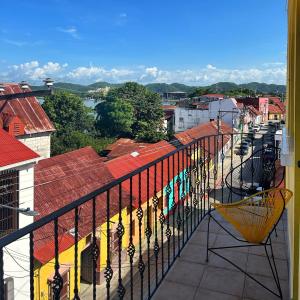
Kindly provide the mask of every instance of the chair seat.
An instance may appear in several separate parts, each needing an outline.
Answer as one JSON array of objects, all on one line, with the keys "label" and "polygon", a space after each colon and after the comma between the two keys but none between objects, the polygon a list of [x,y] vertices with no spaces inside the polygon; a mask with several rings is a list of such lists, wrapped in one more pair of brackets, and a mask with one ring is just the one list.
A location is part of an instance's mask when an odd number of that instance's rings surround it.
[{"label": "chair seat", "polygon": [[[258,193],[241,201],[231,204],[226,204],[214,203],[212,205],[221,216],[227,221],[242,235],[244,239],[250,243],[259,244],[263,242],[271,231],[279,219],[284,209],[286,200],[287,202],[292,194],[289,190],[284,190],[285,196],[282,195],[283,189],[273,189]],[[291,194],[286,195],[287,191]]]}]

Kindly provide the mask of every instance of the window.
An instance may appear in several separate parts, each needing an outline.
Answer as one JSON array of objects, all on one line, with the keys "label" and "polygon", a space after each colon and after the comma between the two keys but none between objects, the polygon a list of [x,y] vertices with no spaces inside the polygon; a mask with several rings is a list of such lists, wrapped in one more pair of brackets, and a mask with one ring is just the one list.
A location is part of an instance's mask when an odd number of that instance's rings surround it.
[{"label": "window", "polygon": [[14,298],[14,282],[13,278],[9,277],[10,278],[5,278],[4,283],[4,300],[13,300]]},{"label": "window", "polygon": [[[18,171],[14,170],[6,170],[1,172],[0,173],[0,205],[6,205],[12,207],[19,207],[18,190],[19,176]],[[13,231],[18,229],[18,211],[8,208],[0,207],[0,236],[3,236]]]}]

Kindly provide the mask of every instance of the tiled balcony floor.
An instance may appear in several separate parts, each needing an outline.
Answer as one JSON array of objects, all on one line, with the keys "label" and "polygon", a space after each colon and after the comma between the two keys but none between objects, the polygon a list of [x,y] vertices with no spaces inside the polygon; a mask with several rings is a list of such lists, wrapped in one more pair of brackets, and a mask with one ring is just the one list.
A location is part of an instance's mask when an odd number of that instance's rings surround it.
[{"label": "tiled balcony floor", "polygon": [[[279,299],[239,271],[233,266],[224,260],[212,253],[209,254],[209,263],[206,262],[206,244],[207,220],[203,220],[172,267],[155,294],[153,298],[157,300],[190,300],[188,299],[218,300],[251,299],[256,300]],[[249,247],[245,248],[237,248],[229,250],[218,250],[223,256],[227,257],[235,263],[244,269],[270,288],[277,292],[270,268],[263,247]],[[284,299],[289,299],[289,288],[287,250],[287,223],[285,214],[277,227],[278,237],[273,236],[272,239],[274,254],[277,265],[281,286],[283,293]],[[224,246],[235,245],[236,241],[223,230],[212,220],[211,223],[210,246]]]}]

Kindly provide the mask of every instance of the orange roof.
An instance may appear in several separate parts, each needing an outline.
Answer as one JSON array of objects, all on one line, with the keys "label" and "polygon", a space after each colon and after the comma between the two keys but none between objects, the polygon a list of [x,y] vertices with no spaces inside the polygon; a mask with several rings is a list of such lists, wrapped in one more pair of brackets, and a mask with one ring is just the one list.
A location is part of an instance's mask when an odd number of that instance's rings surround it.
[{"label": "orange roof", "polygon": [[124,138],[120,138],[115,142],[114,143],[107,146],[106,150],[110,151],[107,155],[107,157],[111,159],[114,158],[118,157],[122,155],[129,154],[135,151],[138,151],[144,148],[148,145],[150,144],[146,143],[139,143],[133,140]]},{"label": "orange roof", "polygon": [[[46,159],[42,160],[36,165],[35,172],[35,188],[34,195],[35,199],[34,208],[41,214],[34,219],[36,220],[47,215],[83,196],[88,194],[114,180],[114,178],[104,163],[104,158],[100,157],[91,147],[86,147],[80,149]],[[53,224],[47,224],[36,231],[34,236],[35,242],[35,257],[47,262],[53,258],[53,239],[54,231]],[[92,201],[89,201],[79,207],[79,236],[83,237],[91,233],[92,223]],[[73,245],[73,239],[67,238],[71,229],[74,228],[74,211],[72,211],[59,218],[60,236],[66,237],[64,241],[61,241],[62,245],[59,251],[63,251]],[[96,217],[98,226],[106,221],[106,193],[99,195],[96,199],[97,212]],[[119,198],[118,187],[110,189],[110,215],[111,217],[118,213],[119,209]],[[129,196],[124,189],[122,192],[122,207],[128,206],[129,202]],[[47,253],[41,254],[45,250],[44,245],[48,244]]]},{"label": "orange roof", "polygon": [[[50,132],[55,130],[54,126],[41,106],[36,97],[26,97],[24,98],[17,98],[9,101],[5,100],[0,100],[0,114],[5,113],[11,114],[19,117],[25,125],[25,134],[31,134],[50,131]],[[3,84],[5,88],[5,92],[0,92],[0,95],[9,94],[22,93],[23,91],[19,85],[15,83],[7,83]]]},{"label": "orange roof", "polygon": [[175,110],[176,108],[176,106],[174,105],[164,105],[162,106],[163,110]]},{"label": "orange roof", "polygon": [[251,113],[257,115],[257,116],[263,114],[253,106],[252,105],[248,105],[247,107],[250,111]]},{"label": "orange roof", "polygon": [[35,159],[39,157],[39,155],[26,146],[21,142],[1,128],[0,129],[0,167],[8,166],[10,165]]},{"label": "orange roof", "polygon": [[277,105],[271,104],[269,104],[269,108],[268,109],[269,113],[274,114],[282,114],[283,112],[281,108]]},{"label": "orange roof", "polygon": [[[146,147],[140,150],[105,162],[109,170],[116,179],[121,177],[139,168],[160,158],[176,149],[176,147],[165,141],[162,141],[154,144],[150,144]],[[166,165],[168,161],[167,159],[163,161],[164,167],[162,173],[161,170],[162,163],[157,163],[156,174],[154,165],[149,170],[149,188],[150,196],[154,194],[155,184],[156,182],[156,192],[161,191],[163,184],[164,188],[168,183],[168,177],[171,181],[173,170],[175,175],[183,170],[183,163],[186,168],[187,162],[182,162],[182,156],[177,153],[174,156],[174,171],[173,168],[173,157],[169,157],[169,169]],[[147,199],[147,172],[146,170],[141,173],[141,194],[139,194],[139,176],[137,175],[132,178],[132,192],[134,197],[133,206],[138,207],[139,196],[141,196],[141,202],[144,203]],[[129,192],[130,190],[130,183],[128,179],[121,185]],[[179,165],[177,164],[179,159]]]},{"label": "orange roof", "polygon": [[[218,133],[218,128],[217,121],[211,121],[197,126],[180,133],[175,134],[175,138],[182,144],[185,145],[203,137],[206,137],[221,134],[232,134],[232,128],[224,122],[221,123]],[[215,140],[214,137],[209,138],[204,138],[204,148],[207,152],[209,150],[210,154],[214,155],[216,150]],[[230,137],[229,135],[224,135],[223,142],[223,146],[229,141]],[[222,146],[222,140],[218,138],[218,149],[220,150]]]}]

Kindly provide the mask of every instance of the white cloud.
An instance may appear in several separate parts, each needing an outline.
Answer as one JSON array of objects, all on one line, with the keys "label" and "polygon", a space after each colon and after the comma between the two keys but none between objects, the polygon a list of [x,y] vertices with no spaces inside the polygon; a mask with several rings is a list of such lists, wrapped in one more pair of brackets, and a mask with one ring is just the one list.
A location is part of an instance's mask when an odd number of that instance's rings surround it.
[{"label": "white cloud", "polygon": [[32,61],[22,64],[9,66],[7,70],[0,74],[1,75],[9,81],[29,80],[34,82],[39,81],[45,78],[45,77],[58,76],[62,73],[67,65],[66,64],[62,65],[56,62],[49,62],[41,66],[38,61]]},{"label": "white cloud", "polygon": [[119,68],[106,69],[102,67],[88,66],[90,67],[79,67],[74,69],[66,74],[66,77],[70,79],[78,80],[82,80],[83,82],[92,81],[113,80],[113,81],[125,79],[127,78],[134,73],[134,71],[127,69],[117,69]]},{"label": "white cloud", "polygon": [[135,81],[143,83],[158,82],[172,83],[173,82],[179,82],[191,85],[207,85],[221,81],[229,81],[237,83],[245,83],[255,81],[269,83],[286,84],[286,65],[263,66],[259,68],[236,69],[222,68],[218,68],[212,65],[208,65],[202,68],[194,69],[179,69],[175,70],[165,69],[161,69],[157,66],[144,66],[140,65],[135,67],[129,68],[118,67],[112,68],[106,68],[102,66],[81,66],[71,69],[67,63],[61,64],[57,62],[49,62],[42,64],[37,61],[32,61],[21,64],[9,66],[0,71],[0,75],[4,80],[11,81],[27,80],[32,82],[39,81],[47,76],[52,77],[56,80],[85,84],[100,81],[116,82]]},{"label": "white cloud", "polygon": [[215,70],[216,68],[216,67],[210,64],[209,64],[205,67],[208,69]]},{"label": "white cloud", "polygon": [[57,30],[63,33],[65,33],[69,35],[75,39],[79,39],[80,38],[78,32],[77,28],[73,26],[71,27],[64,28],[58,27]]}]

